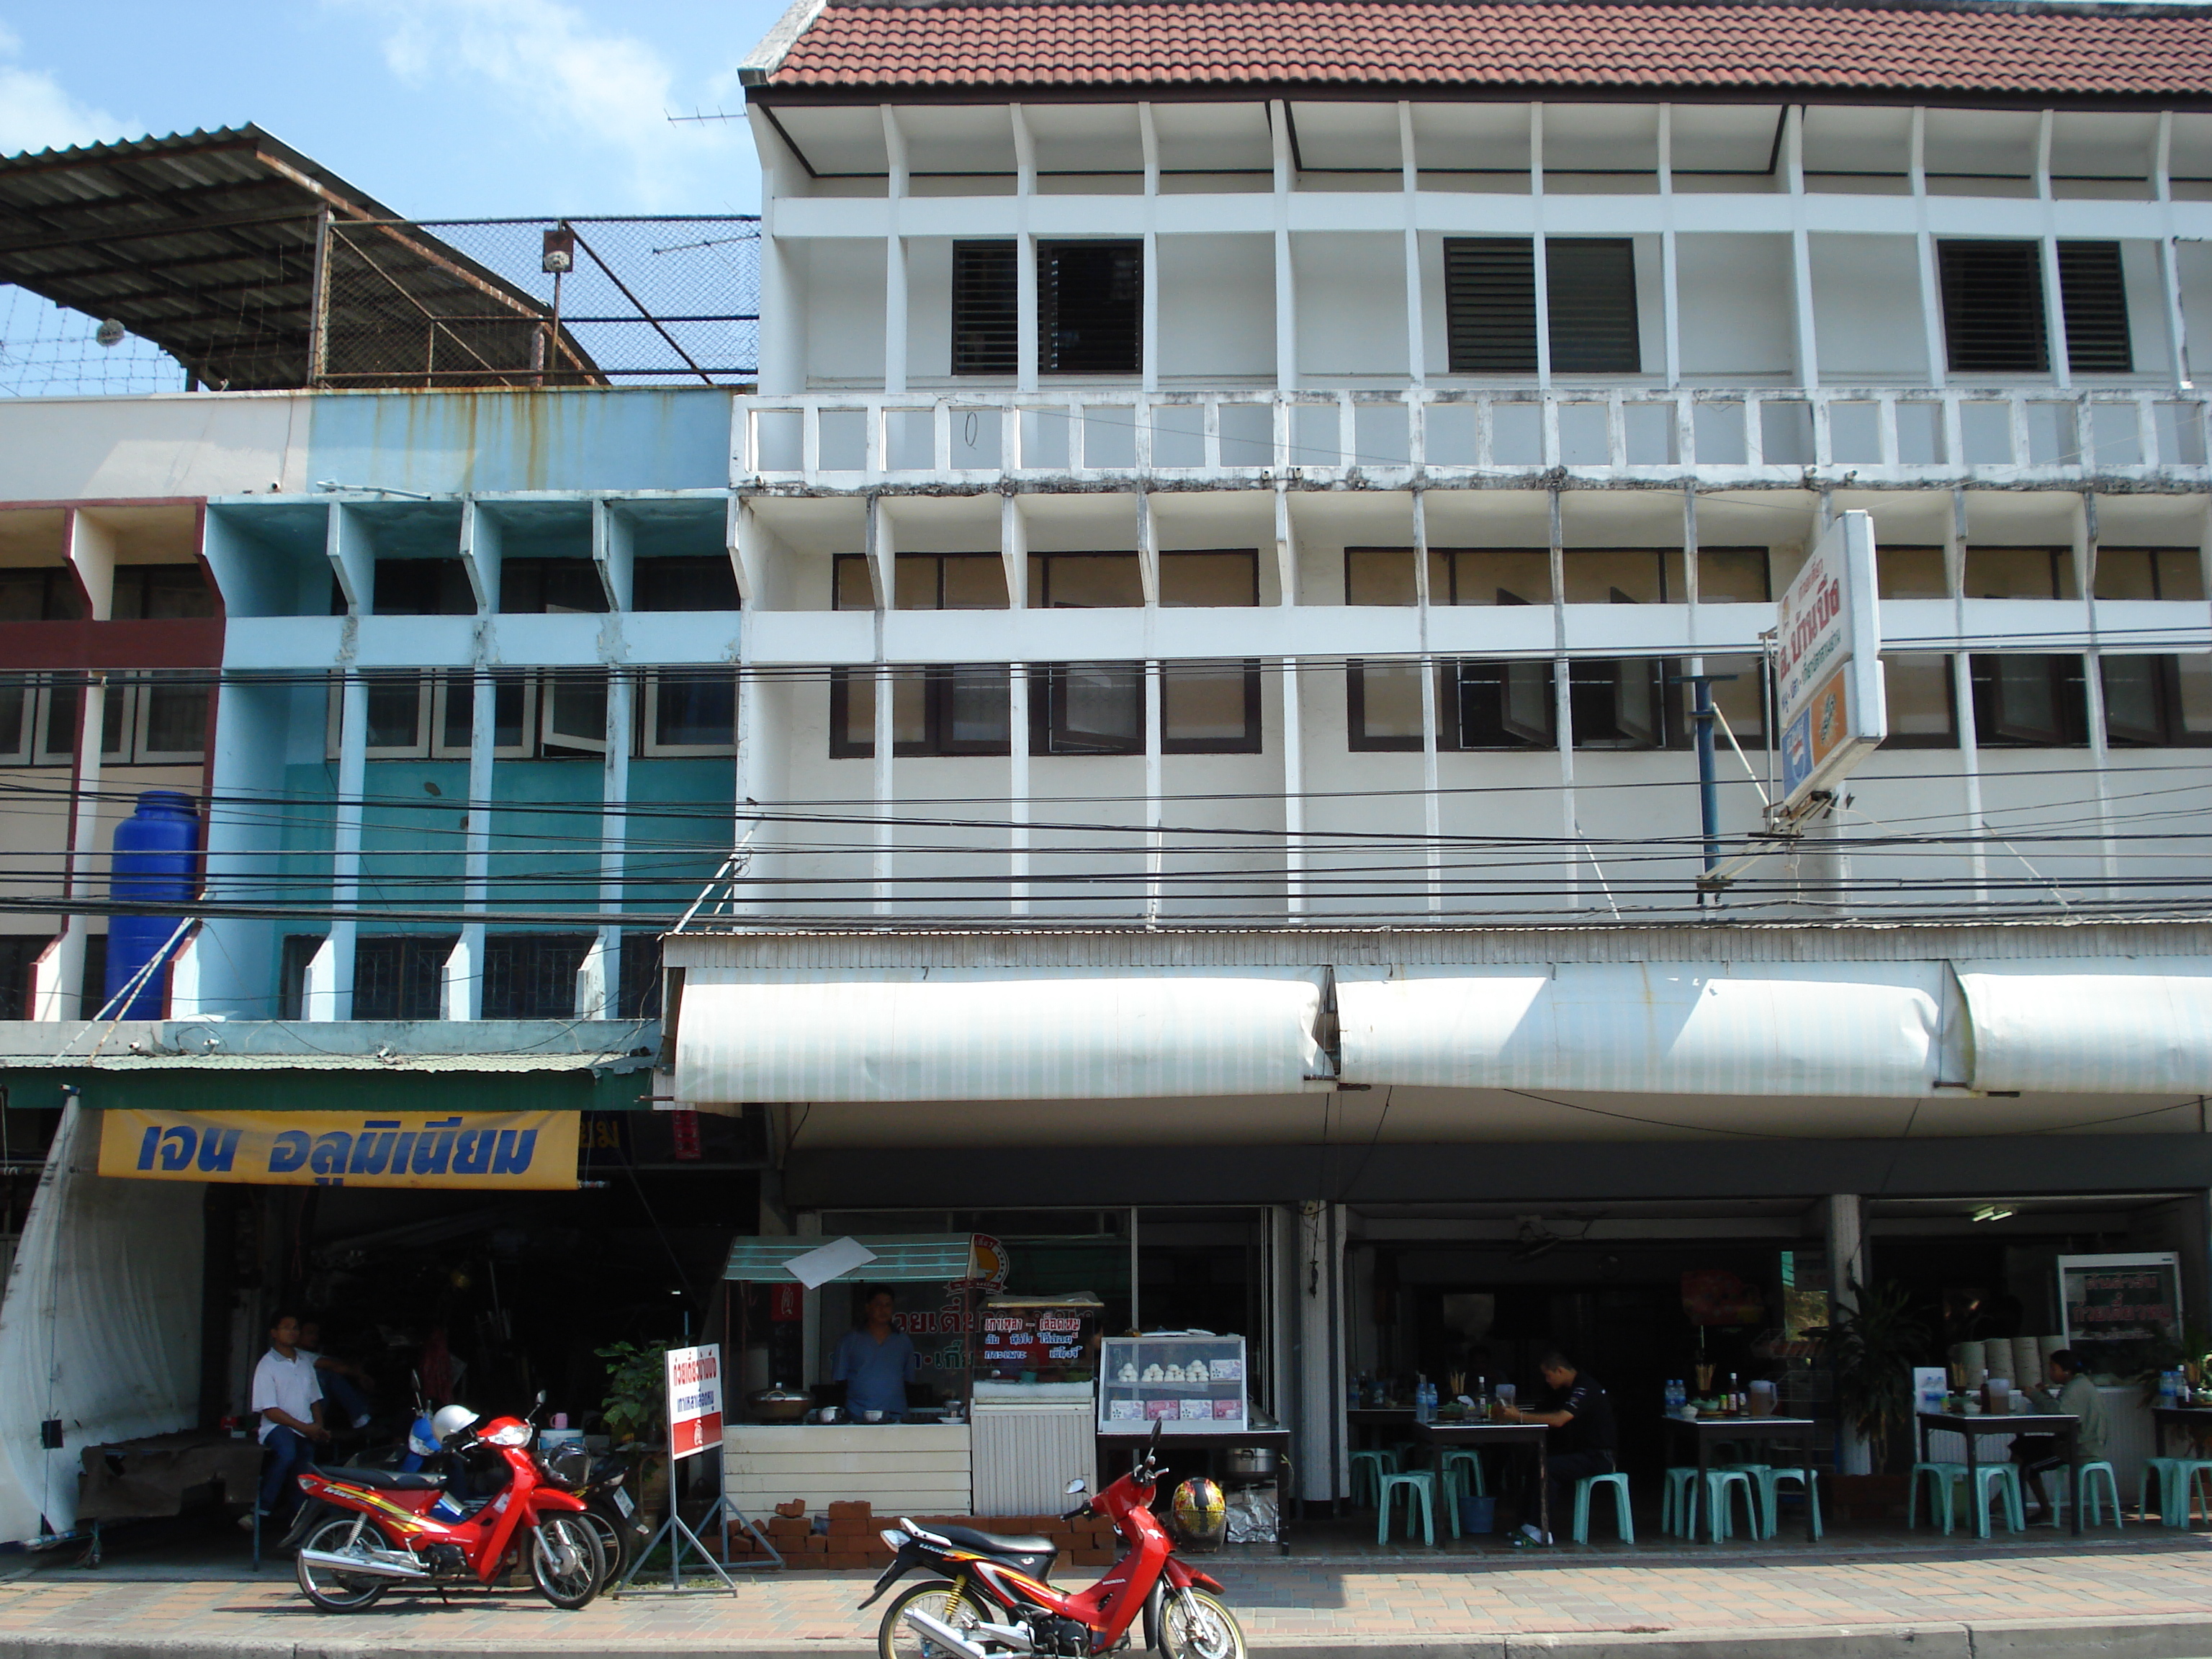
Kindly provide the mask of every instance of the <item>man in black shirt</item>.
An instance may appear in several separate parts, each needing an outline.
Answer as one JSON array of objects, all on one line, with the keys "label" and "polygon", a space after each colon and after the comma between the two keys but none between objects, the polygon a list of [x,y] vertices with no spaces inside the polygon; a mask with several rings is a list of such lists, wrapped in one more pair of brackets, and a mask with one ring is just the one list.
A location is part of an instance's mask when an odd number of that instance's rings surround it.
[{"label": "man in black shirt", "polygon": [[[1601,1384],[1557,1347],[1546,1352],[1538,1365],[1548,1392],[1538,1411],[1509,1410],[1508,1420],[1543,1423],[1553,1431],[1547,1439],[1548,1510],[1554,1525],[1569,1516],[1576,1482],[1587,1476],[1613,1472],[1617,1441],[1612,1404]],[[1553,1542],[1533,1519],[1511,1540],[1516,1548]]]}]

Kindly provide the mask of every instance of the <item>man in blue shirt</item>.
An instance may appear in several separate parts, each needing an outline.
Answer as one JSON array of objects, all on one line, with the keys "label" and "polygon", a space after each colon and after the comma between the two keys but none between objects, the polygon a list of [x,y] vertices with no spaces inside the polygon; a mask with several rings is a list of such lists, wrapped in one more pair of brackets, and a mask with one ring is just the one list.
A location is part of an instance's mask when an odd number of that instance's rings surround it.
[{"label": "man in blue shirt", "polygon": [[832,1379],[847,1384],[847,1410],[857,1417],[869,1412],[881,1412],[883,1422],[903,1421],[906,1410],[905,1384],[919,1374],[919,1357],[908,1336],[894,1328],[895,1300],[891,1291],[880,1287],[867,1294],[864,1307],[864,1323],[843,1337],[835,1353]]}]

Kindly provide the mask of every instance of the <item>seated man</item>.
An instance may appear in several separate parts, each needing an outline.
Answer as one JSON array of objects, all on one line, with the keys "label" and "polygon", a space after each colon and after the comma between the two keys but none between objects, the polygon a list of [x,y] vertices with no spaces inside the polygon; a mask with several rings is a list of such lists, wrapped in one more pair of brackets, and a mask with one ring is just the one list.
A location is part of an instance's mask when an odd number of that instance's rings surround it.
[{"label": "seated man", "polygon": [[309,1318],[300,1326],[300,1351],[313,1364],[325,1401],[333,1407],[340,1425],[359,1429],[366,1427],[371,1419],[371,1407],[368,1393],[373,1380],[356,1364],[322,1352],[319,1324]]},{"label": "seated man", "polygon": [[[2051,1353],[2047,1364],[2049,1380],[2057,1388],[2039,1387],[2031,1390],[2031,1400],[2038,1410],[2073,1416],[2080,1419],[2077,1438],[2079,1455],[2084,1463],[2104,1460],[2108,1435],[2108,1414],[2100,1394],[2086,1373],[2086,1364],[2074,1351],[2063,1349]],[[2011,1449],[2035,1502],[2027,1518],[2029,1525],[2057,1521],[2044,1482],[2044,1474],[2066,1465],[2057,1435],[2025,1435],[2015,1437]]]},{"label": "seated man", "polygon": [[[1549,1516],[1555,1527],[1570,1513],[1576,1482],[1587,1476],[1614,1472],[1617,1437],[1612,1404],[1601,1384],[1555,1347],[1544,1354],[1538,1365],[1548,1392],[1539,1410],[1505,1409],[1506,1420],[1544,1423],[1553,1431],[1547,1443]],[[1533,1514],[1510,1541],[1516,1548],[1550,1544],[1553,1540]],[[1537,1494],[1531,1479],[1531,1510]]]},{"label": "seated man", "polygon": [[[297,1474],[313,1466],[315,1448],[331,1438],[322,1422],[322,1390],[312,1358],[299,1349],[300,1322],[292,1313],[281,1311],[270,1327],[270,1348],[256,1364],[250,1403],[260,1419],[259,1437],[266,1462],[256,1504],[265,1524],[289,1510],[298,1499]],[[251,1530],[253,1516],[241,1516],[240,1526]]]}]

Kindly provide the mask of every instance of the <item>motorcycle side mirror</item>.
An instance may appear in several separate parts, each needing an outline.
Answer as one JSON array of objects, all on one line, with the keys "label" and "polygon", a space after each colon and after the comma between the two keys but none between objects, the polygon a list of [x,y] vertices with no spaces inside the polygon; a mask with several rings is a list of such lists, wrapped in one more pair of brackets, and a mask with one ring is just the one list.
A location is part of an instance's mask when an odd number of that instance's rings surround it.
[{"label": "motorcycle side mirror", "polygon": [[1065,1494],[1071,1497],[1085,1493],[1087,1490],[1087,1482],[1082,1477],[1077,1477],[1068,1482],[1065,1489]]}]

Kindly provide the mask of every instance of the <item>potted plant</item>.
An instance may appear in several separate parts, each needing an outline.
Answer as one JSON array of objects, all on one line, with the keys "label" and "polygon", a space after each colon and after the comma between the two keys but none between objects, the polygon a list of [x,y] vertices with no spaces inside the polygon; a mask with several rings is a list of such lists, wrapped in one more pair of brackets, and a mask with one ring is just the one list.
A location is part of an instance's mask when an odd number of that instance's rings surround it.
[{"label": "potted plant", "polygon": [[1848,1279],[1846,1304],[1830,1324],[1805,1332],[1832,1376],[1839,1423],[1853,1428],[1869,1443],[1873,1474],[1856,1476],[1838,1475],[1835,1481],[1838,1509],[1861,1514],[1878,1514],[1904,1504],[1908,1495],[1909,1478],[1889,1474],[1887,1468],[1893,1433],[1910,1431],[1914,1410],[1911,1370],[1930,1340],[1928,1327],[1911,1310],[1906,1291],[1893,1283],[1867,1287]]},{"label": "potted plant", "polygon": [[665,1342],[641,1344],[619,1341],[594,1352],[608,1363],[607,1391],[602,1403],[601,1413],[614,1447],[635,1446],[635,1490],[641,1510],[656,1515],[665,1509],[667,1497],[665,1351]]}]

